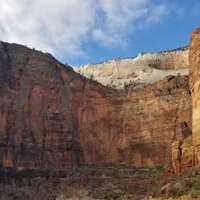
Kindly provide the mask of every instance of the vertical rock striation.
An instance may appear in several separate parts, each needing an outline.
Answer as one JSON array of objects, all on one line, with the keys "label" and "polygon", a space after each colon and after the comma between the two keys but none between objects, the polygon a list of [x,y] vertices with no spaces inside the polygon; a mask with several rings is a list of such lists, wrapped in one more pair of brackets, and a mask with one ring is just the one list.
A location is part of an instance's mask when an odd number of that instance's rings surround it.
[{"label": "vertical rock striation", "polygon": [[189,55],[190,69],[189,67],[190,73],[190,88],[192,95],[192,122],[193,138],[193,142],[195,146],[199,146],[200,144],[200,114],[199,110],[200,106],[200,29],[196,29],[192,34],[191,39],[190,53]]},{"label": "vertical rock striation", "polygon": [[193,140],[193,144],[195,148],[195,164],[198,165],[200,164],[200,110],[199,112],[200,106],[200,29],[196,29],[196,30],[192,32],[191,39],[190,51],[189,58],[190,66],[189,70],[190,74],[190,88],[192,96],[192,124]]},{"label": "vertical rock striation", "polygon": [[78,149],[76,149],[75,136],[74,114],[71,108],[71,92],[68,84],[63,82],[59,72],[60,64],[56,61],[52,57],[16,44],[11,44],[0,42],[0,85],[1,83],[0,93],[0,161],[3,165],[8,167],[45,168],[53,167],[56,168],[63,168],[74,165],[78,162],[76,157]]},{"label": "vertical rock striation", "polygon": [[136,166],[157,166],[169,164],[171,157],[171,143],[178,138],[185,137],[185,129],[190,130],[191,120],[191,106],[188,81],[188,76],[169,76],[153,84],[150,84],[140,88],[121,91],[110,89],[94,81],[87,79],[76,73],[69,67],[63,65],[54,59],[51,55],[42,53],[19,45],[0,42],[0,164],[6,167],[12,167],[19,168],[66,169],[77,165],[83,162],[96,164],[101,163],[130,163]]},{"label": "vertical rock striation", "polygon": [[[196,166],[200,166],[200,29],[197,29],[192,32],[191,37],[191,41],[189,53],[189,63],[190,89],[192,100],[192,137],[186,137],[181,140],[178,141],[180,145],[175,145],[177,142],[173,144],[172,149],[172,163],[174,168],[177,173],[183,173],[189,170],[191,167]],[[178,157],[177,152],[180,152]]]}]

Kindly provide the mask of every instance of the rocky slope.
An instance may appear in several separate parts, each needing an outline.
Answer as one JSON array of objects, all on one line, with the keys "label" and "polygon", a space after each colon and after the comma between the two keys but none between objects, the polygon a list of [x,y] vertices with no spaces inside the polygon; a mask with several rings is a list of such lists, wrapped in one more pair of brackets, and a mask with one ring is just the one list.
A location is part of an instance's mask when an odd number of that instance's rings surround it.
[{"label": "rocky slope", "polygon": [[188,52],[190,48],[187,47],[178,49],[159,53],[143,53],[139,54],[136,58],[120,59],[111,60],[109,61],[97,64],[89,64],[81,66],[77,71],[79,73],[88,78],[96,80],[106,86],[107,86],[119,89],[123,89],[124,87],[133,86],[140,84],[147,84],[155,82],[162,79],[168,75],[172,75],[176,76],[179,74],[184,75],[188,75]]},{"label": "rocky slope", "polygon": [[[96,164],[105,162],[120,163],[130,163],[136,166],[153,166],[169,164],[171,156],[171,144],[175,139],[184,137],[184,132],[185,128],[190,129],[191,121],[191,106],[188,82],[188,76],[169,76],[162,80],[153,84],[147,85],[141,88],[122,91],[115,90],[107,88],[96,82],[85,78],[75,72],[69,67],[63,65],[57,61],[52,56],[19,45],[0,42],[0,144],[0,164],[6,167],[14,167],[18,169],[29,168],[44,168],[64,169],[73,167],[83,162]],[[178,68],[175,64],[172,68]]]}]

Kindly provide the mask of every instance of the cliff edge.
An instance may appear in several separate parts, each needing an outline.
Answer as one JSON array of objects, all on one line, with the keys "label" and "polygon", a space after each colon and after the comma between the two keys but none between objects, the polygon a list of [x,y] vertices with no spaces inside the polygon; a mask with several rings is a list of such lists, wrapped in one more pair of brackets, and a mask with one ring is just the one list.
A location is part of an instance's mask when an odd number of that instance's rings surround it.
[{"label": "cliff edge", "polygon": [[106,86],[118,89],[128,88],[143,84],[148,84],[153,83],[159,80],[161,80],[167,76],[172,75],[176,76],[179,75],[188,75],[188,58],[189,48],[185,47],[181,48],[175,50],[157,53],[140,53],[136,58],[118,59],[112,60],[96,64],[87,64],[80,67],[77,72],[88,78],[95,80],[101,83]]}]

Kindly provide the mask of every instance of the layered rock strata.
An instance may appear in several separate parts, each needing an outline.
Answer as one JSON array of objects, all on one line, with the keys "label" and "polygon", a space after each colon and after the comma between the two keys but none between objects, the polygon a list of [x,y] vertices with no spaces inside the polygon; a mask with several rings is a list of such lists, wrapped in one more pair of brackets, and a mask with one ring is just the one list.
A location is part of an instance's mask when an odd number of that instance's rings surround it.
[{"label": "layered rock strata", "polygon": [[183,132],[181,127],[183,123],[190,130],[191,120],[191,106],[188,81],[188,76],[169,76],[162,80],[152,84],[136,89],[132,89],[124,91],[120,91],[107,88],[97,82],[87,79],[76,73],[68,66],[63,65],[57,61],[52,56],[19,45],[0,42],[0,49],[0,164],[5,167],[47,169],[51,168],[56,169],[66,169],[84,163],[91,163],[95,164],[102,163],[130,163],[135,166],[157,166],[169,164],[171,157],[171,143],[176,139],[182,137]]},{"label": "layered rock strata", "polygon": [[133,58],[119,59],[112,60],[96,64],[87,64],[80,67],[77,72],[88,78],[96,80],[104,85],[112,88],[123,89],[129,87],[133,87],[137,85],[153,83],[159,80],[161,80],[167,76],[172,75],[176,76],[179,75],[188,75],[188,59],[189,47],[184,47],[186,48],[182,48],[170,51],[163,52],[157,53],[140,53],[137,57]]}]

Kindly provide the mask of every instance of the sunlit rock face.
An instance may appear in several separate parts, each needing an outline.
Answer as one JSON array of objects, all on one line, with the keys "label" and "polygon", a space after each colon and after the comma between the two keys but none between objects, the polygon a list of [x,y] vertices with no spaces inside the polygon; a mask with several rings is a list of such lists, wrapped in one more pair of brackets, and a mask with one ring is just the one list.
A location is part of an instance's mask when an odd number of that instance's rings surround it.
[{"label": "sunlit rock face", "polygon": [[120,58],[100,63],[94,64],[89,64],[83,65],[76,71],[79,73],[88,78],[96,80],[104,85],[112,88],[123,89],[129,87],[133,87],[137,85],[153,83],[163,79],[167,76],[171,75],[175,76],[180,75],[188,75],[188,59],[189,47],[180,48],[175,50],[157,53],[140,53],[137,57],[133,58],[129,58],[123,59]]},{"label": "sunlit rock face", "polygon": [[192,95],[192,123],[193,137],[193,141],[195,146],[199,146],[200,144],[200,110],[199,112],[200,106],[200,61],[200,29],[196,29],[192,34],[191,39],[190,53],[189,57],[190,65],[190,87]]},{"label": "sunlit rock face", "polygon": [[91,163],[95,164],[104,163],[130,163],[135,166],[157,166],[169,164],[171,161],[171,144],[176,138],[180,138],[182,133],[181,123],[190,128],[191,122],[191,104],[189,91],[188,76],[169,76],[155,83],[138,88],[121,91],[110,89],[94,81],[87,79],[73,71],[69,66],[65,66],[54,59],[51,55],[40,52],[18,45],[0,42],[0,49],[0,162],[4,167],[41,168],[67,169],[76,166],[81,163]]},{"label": "sunlit rock face", "polygon": [[190,67],[189,69],[190,73],[190,88],[192,96],[192,124],[193,140],[193,144],[195,148],[195,163],[196,165],[200,165],[200,75],[200,29],[196,29],[196,30],[192,32],[191,38],[190,51],[189,57]]},{"label": "sunlit rock face", "polygon": [[[188,77],[169,77],[157,83],[139,89],[121,92],[117,91],[114,92],[103,87],[97,87],[93,84],[89,83],[85,86],[84,93],[84,98],[74,98],[77,104],[75,107],[83,110],[78,112],[80,116],[78,117],[80,125],[79,134],[84,154],[85,161],[90,163],[111,162],[117,163],[122,162],[129,162],[136,166],[153,166],[165,164],[169,164],[171,155],[170,152],[171,143],[179,134],[178,128],[180,123],[184,122],[190,126],[191,112],[191,106],[188,88]],[[77,101],[82,101],[82,108],[78,107],[81,103]]]},{"label": "sunlit rock face", "polygon": [[[178,142],[173,143],[172,148],[172,163],[176,173],[183,173],[188,171],[191,167],[196,166],[200,166],[200,75],[199,77],[200,71],[200,29],[197,29],[192,32],[191,36],[191,40],[189,54],[189,62],[190,90],[192,101],[192,136],[184,137],[186,138],[179,139],[180,145],[178,146],[174,144]],[[179,151],[179,157],[178,155],[177,157],[178,153]]]}]

